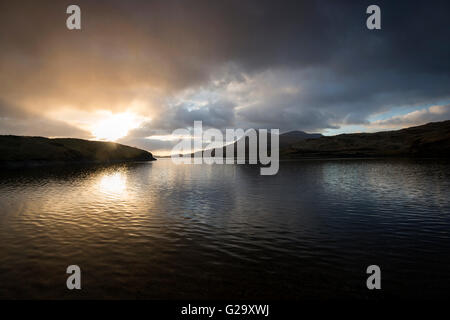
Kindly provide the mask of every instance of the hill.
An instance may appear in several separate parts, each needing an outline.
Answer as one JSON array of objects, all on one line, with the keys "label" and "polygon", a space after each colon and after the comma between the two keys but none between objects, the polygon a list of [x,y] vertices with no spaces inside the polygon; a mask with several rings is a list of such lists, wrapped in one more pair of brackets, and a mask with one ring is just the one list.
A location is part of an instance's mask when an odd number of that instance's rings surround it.
[{"label": "hill", "polygon": [[[293,131],[285,133],[279,135],[279,145],[280,151],[287,148],[294,144],[307,139],[315,139],[323,136],[318,133],[314,133],[310,134],[302,131]],[[239,140],[240,141],[244,140],[245,146],[245,154],[247,159],[249,152],[249,136],[244,136],[232,143],[234,150],[235,158],[237,154]],[[197,155],[201,156],[205,153],[211,153],[212,156],[214,156],[217,149],[208,149],[196,152],[190,155],[192,156]],[[227,157],[226,146],[222,147],[222,153],[224,157]],[[268,134],[268,149],[270,149],[271,141],[271,134]],[[256,150],[259,150],[259,137],[257,134],[257,143]]]},{"label": "hill", "polygon": [[116,143],[84,140],[80,139],[61,138],[51,139],[42,137],[0,136],[0,166],[9,165],[21,165],[36,164],[54,162],[56,163],[61,162],[97,162],[101,163],[108,162],[135,161],[151,161],[156,160],[150,152]]},{"label": "hill", "polygon": [[318,133],[308,133],[301,131],[291,131],[286,133],[280,134],[279,139],[279,145],[280,149],[282,149],[290,146],[304,140],[309,139],[314,139],[322,137],[322,134]]},{"label": "hill", "polygon": [[393,131],[369,133],[342,134],[334,136],[325,136],[315,139],[309,139],[296,143],[285,149],[281,148],[280,153],[281,158],[329,157],[450,157],[450,120],[448,121],[429,123],[424,125]]}]

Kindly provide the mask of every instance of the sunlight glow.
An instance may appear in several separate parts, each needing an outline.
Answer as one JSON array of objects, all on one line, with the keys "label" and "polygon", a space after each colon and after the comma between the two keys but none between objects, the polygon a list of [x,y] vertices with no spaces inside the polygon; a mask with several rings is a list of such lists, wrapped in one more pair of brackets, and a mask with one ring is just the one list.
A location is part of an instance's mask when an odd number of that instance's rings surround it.
[{"label": "sunlight glow", "polygon": [[101,120],[94,125],[91,130],[92,133],[96,139],[100,140],[115,141],[126,136],[130,130],[137,128],[142,122],[137,116],[131,113],[125,112],[127,113],[113,114],[108,115],[105,119]]},{"label": "sunlight glow", "polygon": [[123,194],[126,190],[127,185],[126,176],[121,172],[116,172],[114,173],[109,173],[102,176],[100,180],[98,185],[101,192],[113,195],[119,195]]}]

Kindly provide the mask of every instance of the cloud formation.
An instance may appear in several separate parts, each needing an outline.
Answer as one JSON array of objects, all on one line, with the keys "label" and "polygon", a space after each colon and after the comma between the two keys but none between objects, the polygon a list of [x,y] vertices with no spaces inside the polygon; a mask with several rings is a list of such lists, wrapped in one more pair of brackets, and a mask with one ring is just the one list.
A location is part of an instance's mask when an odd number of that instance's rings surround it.
[{"label": "cloud formation", "polygon": [[[284,1],[250,0],[210,1],[206,0],[122,1],[78,1],[82,14],[82,31],[68,31],[65,25],[67,1],[39,1],[19,0],[0,4],[0,133],[93,137],[86,129],[96,124],[91,114],[102,111],[114,113],[132,112],[147,120],[124,139],[145,148],[160,147],[168,143],[146,139],[153,134],[167,134],[176,128],[192,126],[194,120],[202,120],[206,126],[221,128],[230,127],[279,128],[282,132],[295,129],[318,131],[350,125],[370,126],[369,116],[402,107],[449,103],[450,95],[450,34],[446,16],[450,10],[448,1],[378,1],[382,14],[382,30],[371,31],[365,27],[367,1]],[[427,110],[421,119],[445,120],[446,115]],[[379,125],[403,126],[410,122],[397,120]]]},{"label": "cloud formation", "polygon": [[377,128],[377,129],[407,127],[424,124],[424,123],[447,120],[450,120],[450,105],[436,105],[423,109],[410,112],[403,115],[394,116],[387,119],[374,121],[370,123],[370,127]]}]

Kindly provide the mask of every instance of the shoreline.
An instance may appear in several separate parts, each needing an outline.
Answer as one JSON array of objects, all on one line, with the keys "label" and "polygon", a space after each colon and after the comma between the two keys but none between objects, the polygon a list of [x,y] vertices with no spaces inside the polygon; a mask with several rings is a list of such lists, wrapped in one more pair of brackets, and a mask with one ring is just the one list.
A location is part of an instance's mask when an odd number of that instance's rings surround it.
[{"label": "shoreline", "polygon": [[0,162],[0,169],[30,168],[42,167],[55,166],[78,165],[105,165],[127,163],[143,163],[152,162],[158,159],[154,158],[150,160],[141,159],[125,160],[116,160],[102,161],[88,160],[66,161],[58,161],[38,160],[12,161]]}]

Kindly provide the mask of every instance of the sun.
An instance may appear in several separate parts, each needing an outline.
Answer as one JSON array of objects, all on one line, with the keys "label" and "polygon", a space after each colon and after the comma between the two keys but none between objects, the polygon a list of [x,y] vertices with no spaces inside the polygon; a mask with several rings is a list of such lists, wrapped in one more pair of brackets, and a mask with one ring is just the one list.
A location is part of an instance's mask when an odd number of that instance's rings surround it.
[{"label": "sun", "polygon": [[130,130],[137,128],[141,123],[137,116],[131,113],[122,113],[118,114],[109,114],[106,118],[101,120],[94,125],[92,127],[91,131],[96,140],[100,140],[115,141],[126,136]]}]

